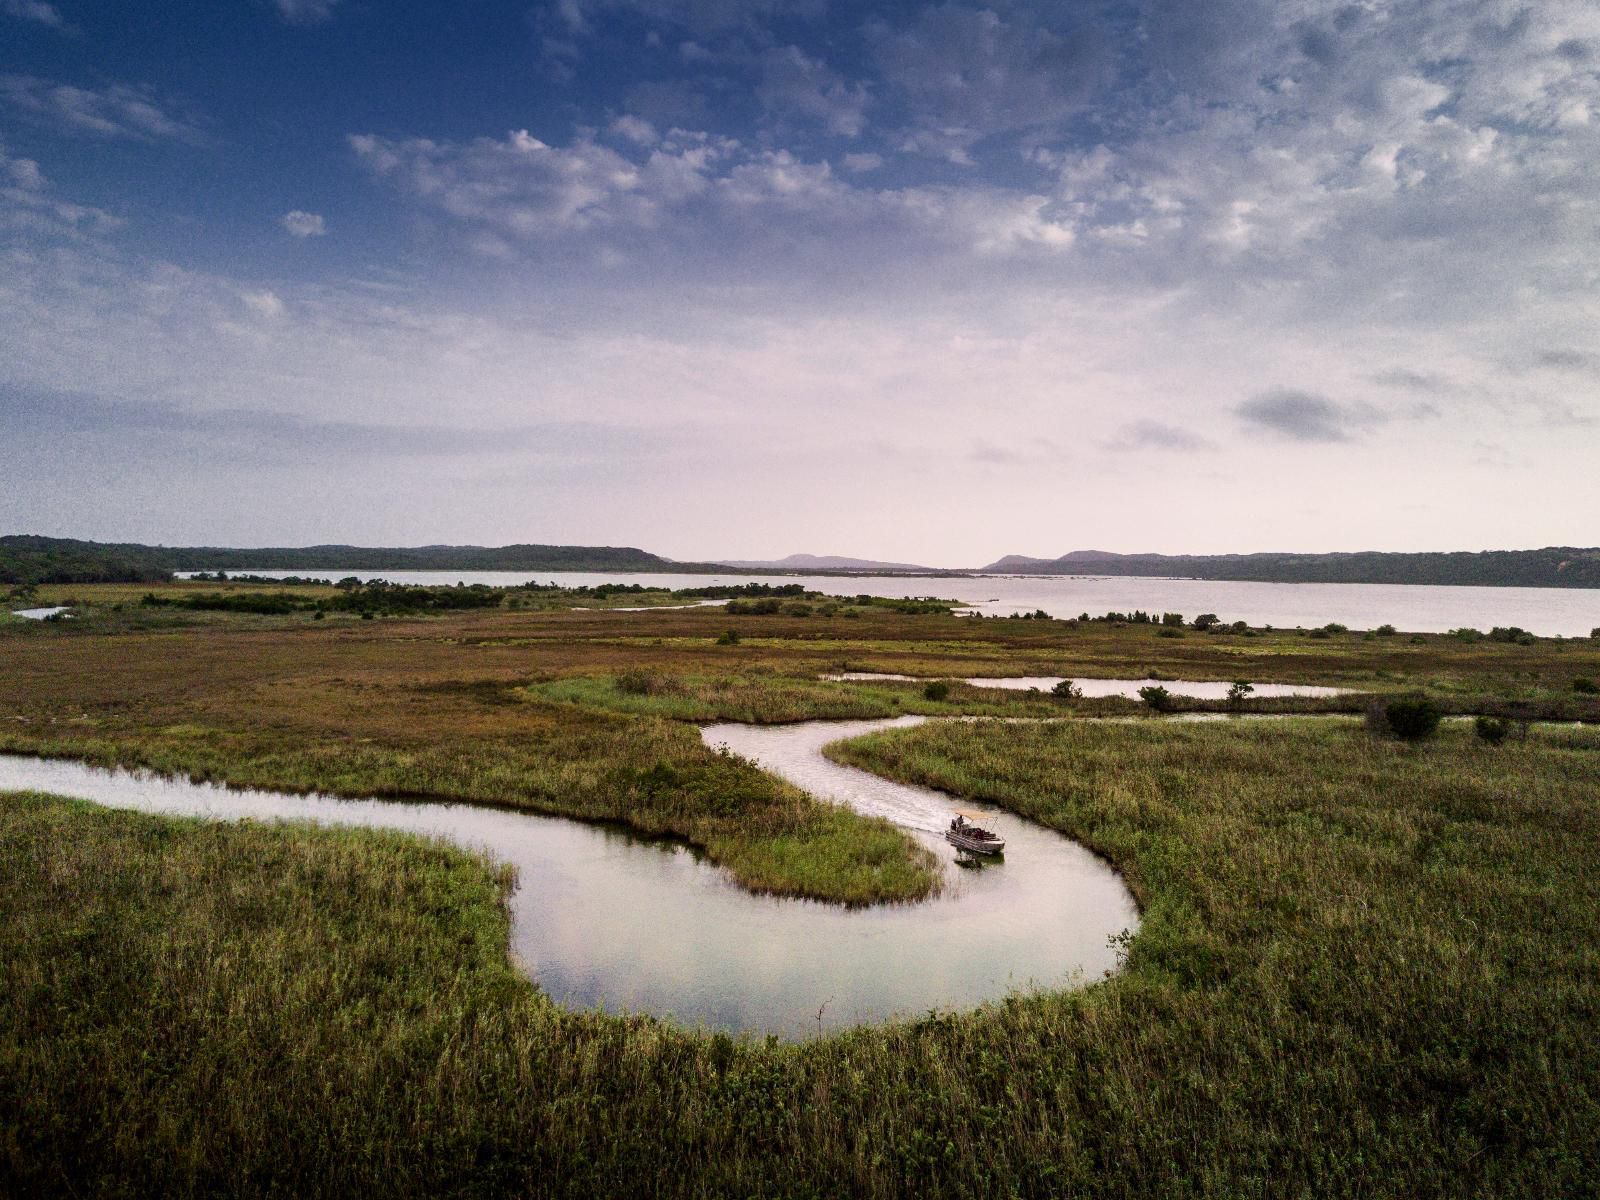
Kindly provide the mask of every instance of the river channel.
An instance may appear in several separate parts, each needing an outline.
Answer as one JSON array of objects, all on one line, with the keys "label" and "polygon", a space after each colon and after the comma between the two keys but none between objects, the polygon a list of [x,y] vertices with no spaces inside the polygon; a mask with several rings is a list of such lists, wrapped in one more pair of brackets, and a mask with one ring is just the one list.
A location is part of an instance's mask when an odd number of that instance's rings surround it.
[{"label": "river channel", "polygon": [[32,790],[82,798],[110,807],[219,820],[291,820],[394,830],[435,837],[515,866],[519,883],[510,897],[512,952],[517,963],[551,998],[570,1007],[653,1013],[691,1027],[802,1038],[852,1025],[977,1005],[1019,990],[1091,983],[1116,965],[1109,938],[1138,924],[1134,903],[1119,877],[1086,850],[1066,838],[1008,814],[984,811],[982,821],[1009,841],[1006,859],[982,868],[956,869],[953,850],[937,835],[953,808],[951,798],[830,763],[819,752],[826,742],[917,721],[917,717],[887,721],[817,722],[777,727],[715,725],[703,731],[709,745],[724,744],[823,798],[891,819],[931,847],[947,862],[945,894],[929,902],[848,910],[836,905],[750,894],[695,852],[678,843],[644,840],[616,829],[504,809],[445,802],[404,802],[245,790],[61,761],[0,754],[0,790]]}]

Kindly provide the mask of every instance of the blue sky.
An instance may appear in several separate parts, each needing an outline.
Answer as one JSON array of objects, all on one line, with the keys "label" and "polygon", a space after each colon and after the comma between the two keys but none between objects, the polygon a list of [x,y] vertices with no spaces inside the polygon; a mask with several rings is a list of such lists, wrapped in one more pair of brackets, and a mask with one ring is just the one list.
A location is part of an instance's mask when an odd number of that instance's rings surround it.
[{"label": "blue sky", "polygon": [[375,0],[210,0],[206,4],[0,0],[0,525],[8,531],[173,542],[573,542],[641,545],[677,557],[849,553],[963,566],[1015,551],[1427,548],[1593,544],[1600,501],[1600,9],[1585,0],[1254,0],[858,5],[720,0],[386,3]]}]

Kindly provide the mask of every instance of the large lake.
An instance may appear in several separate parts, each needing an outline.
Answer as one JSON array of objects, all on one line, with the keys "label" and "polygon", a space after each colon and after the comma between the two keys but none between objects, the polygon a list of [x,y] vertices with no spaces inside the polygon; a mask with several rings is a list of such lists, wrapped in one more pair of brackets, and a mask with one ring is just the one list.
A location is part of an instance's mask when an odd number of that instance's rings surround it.
[{"label": "large lake", "polygon": [[1086,576],[976,576],[953,578],[894,576],[789,576],[591,573],[308,570],[280,571],[261,569],[249,573],[279,578],[288,576],[382,578],[397,582],[438,585],[466,582],[510,587],[533,580],[569,587],[620,582],[676,589],[724,583],[798,583],[812,591],[900,598],[929,595],[961,599],[988,616],[1042,610],[1057,617],[1135,610],[1181,612],[1186,618],[1212,611],[1225,620],[1287,628],[1320,626],[1335,621],[1359,630],[1389,623],[1406,632],[1442,632],[1459,627],[1518,626],[1544,636],[1585,637],[1600,624],[1600,590],[1586,589],[1228,582],[1157,578]]}]

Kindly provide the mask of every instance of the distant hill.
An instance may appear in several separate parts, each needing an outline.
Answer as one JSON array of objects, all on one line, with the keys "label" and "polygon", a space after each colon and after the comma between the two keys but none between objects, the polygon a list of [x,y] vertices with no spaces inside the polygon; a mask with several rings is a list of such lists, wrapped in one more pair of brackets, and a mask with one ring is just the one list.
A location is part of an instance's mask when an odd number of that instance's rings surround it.
[{"label": "distant hill", "polygon": [[1600,588],[1600,548],[1551,547],[1537,550],[1465,552],[1362,552],[1317,554],[1271,553],[1196,556],[1075,551],[1052,560],[1010,554],[980,569],[985,573],[1102,575],[1193,578],[1223,581],[1417,584],[1440,585]]},{"label": "distant hill", "polygon": [[794,571],[910,573],[937,573],[937,569],[911,564],[828,555],[792,554],[780,560],[761,561],[745,560],[724,560],[725,566],[743,569]]},{"label": "distant hill", "polygon": [[169,578],[174,571],[211,569],[242,570],[278,569],[304,571],[355,570],[554,571],[710,573],[725,570],[720,564],[676,562],[633,547],[597,547],[524,544],[496,547],[438,545],[407,548],[379,548],[332,545],[292,548],[173,547],[105,543],[34,536],[0,536],[0,583],[146,582]]}]

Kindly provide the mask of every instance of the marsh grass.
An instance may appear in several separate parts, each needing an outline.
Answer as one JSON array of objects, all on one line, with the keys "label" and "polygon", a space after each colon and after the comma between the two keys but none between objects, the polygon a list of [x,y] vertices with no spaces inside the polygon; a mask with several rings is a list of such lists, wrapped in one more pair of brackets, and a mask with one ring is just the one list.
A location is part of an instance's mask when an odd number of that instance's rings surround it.
[{"label": "marsh grass", "polygon": [[1600,954],[1592,932],[1600,897],[1600,821],[1594,789],[1600,744],[1593,731],[1537,731],[1528,741],[1488,748],[1452,726],[1420,748],[1372,739],[1352,723],[1284,721],[1219,725],[945,722],[837,746],[839,758],[1009,807],[1087,841],[1124,871],[1144,908],[1123,972],[1085,991],[1029,991],[972,1013],[944,1014],[795,1045],[703,1035],[645,1019],[565,1013],[506,966],[502,879],[472,856],[390,834],[167,821],[34,796],[0,798],[0,1192],[117,1195],[850,1195],[1538,1197],[1585,1194],[1599,1170]]},{"label": "marsh grass", "polygon": [[211,722],[177,722],[132,733],[105,729],[93,717],[32,728],[25,724],[0,727],[0,749],[152,770],[163,775],[289,792],[397,798],[425,797],[496,805],[621,824],[648,835],[676,837],[698,846],[750,890],[856,904],[920,899],[937,890],[939,876],[928,853],[888,823],[812,799],[736,756],[715,753],[689,727],[653,718],[561,711],[519,700],[516,690],[478,681],[413,689],[394,722],[431,712],[441,724],[417,730],[384,722],[379,700],[368,705],[371,736],[353,737],[323,728],[221,728]]}]

